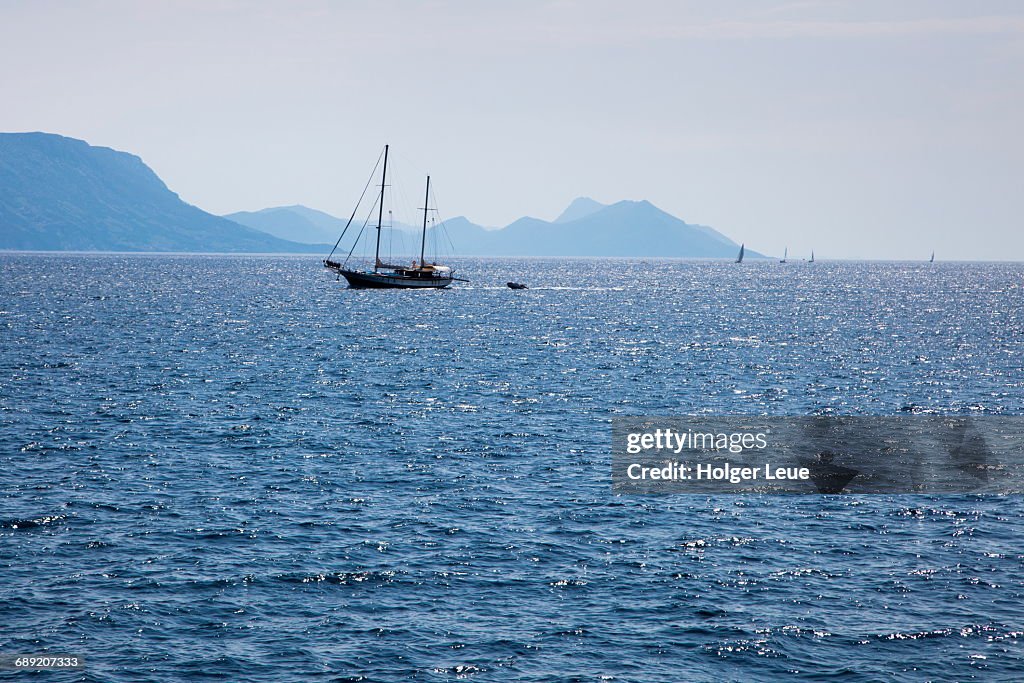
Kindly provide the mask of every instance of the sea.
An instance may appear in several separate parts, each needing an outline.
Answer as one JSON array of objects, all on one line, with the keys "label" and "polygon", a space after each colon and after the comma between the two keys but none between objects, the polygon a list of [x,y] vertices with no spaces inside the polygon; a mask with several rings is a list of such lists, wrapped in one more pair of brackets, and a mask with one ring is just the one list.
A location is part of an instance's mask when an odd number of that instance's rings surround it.
[{"label": "sea", "polygon": [[75,655],[83,667],[65,671],[0,671],[0,680],[136,682],[145,681],[1024,681],[1024,501],[1015,495],[622,495],[611,489],[611,423],[619,415],[1024,415],[1024,263],[723,262],[658,259],[462,259],[455,264],[462,281],[443,291],[349,290],[311,257],[8,253],[0,262],[0,655]]}]

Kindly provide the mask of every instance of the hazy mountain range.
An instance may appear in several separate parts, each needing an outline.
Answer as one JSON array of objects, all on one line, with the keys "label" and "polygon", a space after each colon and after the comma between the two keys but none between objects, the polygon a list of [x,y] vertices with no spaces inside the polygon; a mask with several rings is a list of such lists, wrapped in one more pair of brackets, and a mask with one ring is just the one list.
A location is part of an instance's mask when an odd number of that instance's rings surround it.
[{"label": "hazy mountain range", "polygon": [[[63,136],[41,133],[0,133],[0,249],[37,250],[327,253],[347,222],[323,212],[297,205],[215,216],[180,200],[139,157]],[[621,201],[607,206],[588,198],[577,198],[552,222],[526,216],[501,229],[484,228],[461,216],[444,222],[445,243],[451,242],[456,255],[517,256],[612,256],[733,258],[740,246],[710,227],[688,224],[645,201]],[[418,226],[395,224],[397,229],[413,235],[405,244],[418,244]],[[762,256],[747,249],[750,259]],[[343,246],[352,244],[350,235]]]},{"label": "hazy mountain range", "polygon": [[252,212],[239,212],[225,215],[224,218],[280,238],[308,244],[333,244],[338,238],[345,225],[346,221],[326,213],[300,205],[274,207]]},{"label": "hazy mountain range", "polygon": [[[588,198],[577,198],[552,222],[526,216],[501,229],[489,229],[476,224],[461,216],[443,221],[447,236],[441,243],[451,242],[457,255],[474,256],[652,256],[710,258],[733,258],[740,246],[712,228],[689,224],[659,209],[647,201],[621,201],[607,206]],[[227,218],[278,237],[299,242],[327,242],[333,244],[346,224],[345,220],[302,206],[271,207],[260,211],[229,214]],[[406,234],[405,244],[418,244],[419,227],[398,223],[393,226]],[[761,254],[747,249],[747,257],[760,258]],[[344,245],[351,245],[351,237],[346,235]],[[428,235],[428,244],[434,241],[433,235]]]}]

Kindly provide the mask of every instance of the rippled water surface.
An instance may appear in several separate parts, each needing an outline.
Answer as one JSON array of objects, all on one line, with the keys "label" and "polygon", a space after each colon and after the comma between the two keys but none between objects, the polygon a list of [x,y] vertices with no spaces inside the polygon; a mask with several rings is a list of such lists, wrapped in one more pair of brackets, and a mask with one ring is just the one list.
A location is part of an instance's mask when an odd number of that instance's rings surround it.
[{"label": "rippled water surface", "polygon": [[[81,673],[7,674],[14,680],[478,681],[1021,680],[1024,633],[1024,506],[1020,497],[616,496],[610,490],[610,419],[619,414],[1024,414],[1024,265],[988,264],[710,263],[650,260],[466,260],[459,273],[473,281],[442,292],[348,291],[308,257],[0,256],[0,653],[68,652],[87,658]],[[508,291],[506,280],[526,281],[530,291]]]}]

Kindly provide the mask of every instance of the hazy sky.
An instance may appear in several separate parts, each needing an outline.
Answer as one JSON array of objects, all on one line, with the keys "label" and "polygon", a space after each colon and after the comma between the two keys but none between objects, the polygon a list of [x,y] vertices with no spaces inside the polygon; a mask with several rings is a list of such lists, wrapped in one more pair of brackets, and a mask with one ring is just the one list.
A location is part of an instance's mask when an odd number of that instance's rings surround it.
[{"label": "hazy sky", "polygon": [[0,131],[52,131],[138,154],[184,199],[216,214],[297,202],[347,217],[384,142],[390,142],[400,162],[432,173],[443,216],[464,215],[484,225],[503,225],[525,214],[552,219],[576,196],[587,195],[603,202],[644,198],[689,222],[708,224],[757,250],[802,257],[813,248],[819,257],[924,258],[934,249],[938,258],[1024,259],[1024,2],[784,2],[573,1],[430,2],[52,2],[0,0]]}]

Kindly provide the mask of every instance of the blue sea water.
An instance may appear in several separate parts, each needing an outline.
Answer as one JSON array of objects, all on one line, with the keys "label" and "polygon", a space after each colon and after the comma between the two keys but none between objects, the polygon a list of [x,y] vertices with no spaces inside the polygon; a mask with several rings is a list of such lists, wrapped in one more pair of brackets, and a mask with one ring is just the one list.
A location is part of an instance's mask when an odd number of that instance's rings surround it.
[{"label": "blue sea water", "polygon": [[[5,255],[0,264],[0,653],[72,653],[86,658],[78,672],[0,672],[0,679],[62,681],[768,681],[1024,680],[1024,504],[1019,496],[619,496],[610,489],[610,419],[619,414],[1024,414],[1024,264],[723,263],[658,260],[464,260],[459,271],[473,282],[431,292],[348,291],[309,257]],[[530,291],[508,291],[506,280],[526,281]]]}]

